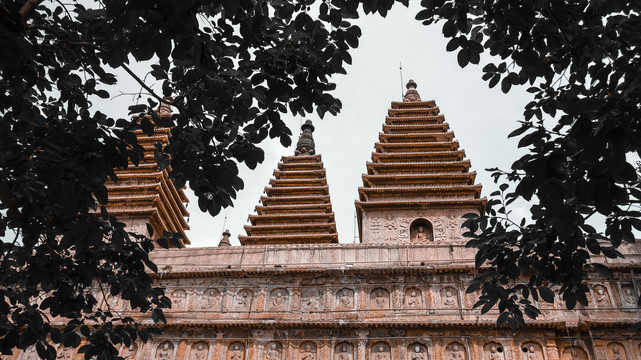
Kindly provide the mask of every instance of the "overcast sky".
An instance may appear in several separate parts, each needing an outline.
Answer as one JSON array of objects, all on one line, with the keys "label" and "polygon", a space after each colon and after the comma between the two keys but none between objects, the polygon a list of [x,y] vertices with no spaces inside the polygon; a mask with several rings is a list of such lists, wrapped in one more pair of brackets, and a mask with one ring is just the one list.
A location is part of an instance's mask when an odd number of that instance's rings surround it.
[{"label": "overcast sky", "polygon": [[[497,166],[507,169],[522,151],[517,150],[516,141],[507,139],[507,135],[518,126],[517,120],[521,119],[524,105],[532,99],[524,88],[514,87],[509,94],[503,94],[499,88],[489,89],[486,82],[481,79],[483,66],[490,56],[483,57],[480,64],[461,69],[456,60],[456,53],[445,52],[447,40],[441,34],[442,23],[427,27],[413,19],[420,8],[415,0],[409,9],[397,3],[385,19],[375,14],[353,21],[361,27],[363,33],[359,47],[351,52],[354,63],[346,68],[348,74],[334,77],[337,89],[332,93],[344,103],[341,113],[334,117],[328,114],[325,119],[309,116],[316,128],[314,135],[317,153],[321,155],[326,169],[332,204],[336,219],[340,243],[354,242],[355,227],[354,218],[358,187],[362,185],[361,175],[364,173],[391,102],[401,100],[401,90],[410,78],[418,83],[417,89],[423,100],[435,100],[472,164],[472,171],[478,172],[477,183],[484,184],[483,197],[498,188],[484,169]],[[225,209],[215,218],[199,210],[196,200],[188,190],[191,201],[189,205],[191,230],[187,233],[193,246],[217,246],[224,229],[230,229],[232,245],[240,245],[236,236],[245,234],[243,226],[248,224],[248,215],[252,214],[281,157],[293,155],[294,147],[283,148],[278,141],[268,140],[260,145],[266,152],[265,161],[252,171],[240,164],[241,176],[245,183],[245,189],[239,193],[234,207]],[[96,104],[96,108],[115,118],[127,117],[127,107],[136,101],[133,95],[121,95]],[[140,87],[124,73],[116,71],[119,81],[117,87],[110,89],[111,94],[138,92]],[[294,134],[293,145],[297,141],[301,122],[307,119],[285,115],[285,119]],[[145,72],[145,66],[133,65],[141,74]],[[403,68],[403,83],[399,73],[399,62]],[[525,211],[524,207],[515,211],[517,217]]]}]

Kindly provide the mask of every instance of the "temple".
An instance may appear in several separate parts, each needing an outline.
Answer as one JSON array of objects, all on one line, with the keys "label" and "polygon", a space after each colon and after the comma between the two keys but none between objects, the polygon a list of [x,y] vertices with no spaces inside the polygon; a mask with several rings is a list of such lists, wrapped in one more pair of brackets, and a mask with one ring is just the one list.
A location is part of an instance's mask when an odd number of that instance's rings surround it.
[{"label": "temple", "polygon": [[[422,101],[414,81],[408,83],[404,102],[392,102],[370,162],[364,165],[363,185],[355,202],[360,242],[352,244],[339,243],[324,166],[312,136],[314,125],[305,121],[294,155],[282,158],[243,235],[239,236],[242,246],[230,246],[230,232],[226,230],[218,247],[158,250],[151,254],[161,273],[151,274],[172,300],[172,308],[166,311],[167,323],[155,340],[120,349],[125,359],[266,360],[614,360],[641,359],[641,335],[626,329],[641,318],[636,302],[639,289],[637,275],[641,258],[638,245],[622,245],[623,259],[593,258],[612,267],[615,279],[605,280],[595,273],[590,276],[589,306],[569,311],[562,301],[537,303],[542,314],[515,332],[496,324],[496,308],[483,315],[475,306],[479,293],[466,293],[467,284],[477,275],[474,265],[475,250],[465,247],[461,216],[471,212],[482,213],[486,202],[465,155],[435,101]],[[128,170],[127,190],[139,183],[146,200],[127,195],[117,205],[123,217],[154,222],[167,230],[184,229],[181,190],[172,189],[155,168],[153,178],[135,168]],[[102,299],[113,307],[148,324],[152,324],[117,299]],[[60,348],[59,358],[82,357],[69,349]],[[29,359],[29,353],[14,355],[13,360]],[[109,191],[126,194],[126,190],[111,186]]]}]

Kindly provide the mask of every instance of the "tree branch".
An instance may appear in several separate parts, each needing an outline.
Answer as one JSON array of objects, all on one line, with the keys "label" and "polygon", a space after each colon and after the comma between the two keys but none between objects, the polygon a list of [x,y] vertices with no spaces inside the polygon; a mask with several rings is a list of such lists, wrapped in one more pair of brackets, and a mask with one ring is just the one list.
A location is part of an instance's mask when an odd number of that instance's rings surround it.
[{"label": "tree branch", "polygon": [[44,0],[27,0],[21,8],[18,13],[19,14],[22,21],[26,22],[27,17],[33,12],[33,10]]}]

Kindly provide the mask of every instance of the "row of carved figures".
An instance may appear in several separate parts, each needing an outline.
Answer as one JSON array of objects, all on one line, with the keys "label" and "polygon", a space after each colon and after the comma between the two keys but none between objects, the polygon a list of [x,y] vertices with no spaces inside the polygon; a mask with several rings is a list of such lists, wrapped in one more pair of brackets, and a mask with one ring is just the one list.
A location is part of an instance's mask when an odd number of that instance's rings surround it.
[{"label": "row of carved figures", "polygon": [[[354,342],[348,341],[333,342],[303,341],[289,343],[278,341],[273,341],[257,344],[251,349],[245,342],[237,341],[217,346],[209,341],[200,340],[192,342],[186,349],[179,351],[179,341],[167,340],[154,344],[133,344],[129,347],[122,347],[120,353],[125,359],[144,359],[167,360],[181,359],[190,360],[345,360],[466,360],[477,359],[480,355],[483,360],[506,360],[510,359],[533,360],[559,359],[564,360],[588,360],[593,358],[583,346],[577,344],[565,345],[561,349],[534,341],[525,341],[516,345],[495,341],[482,342],[471,344],[465,340],[446,340],[437,350],[429,338],[412,342],[408,341],[409,345],[390,346],[390,342],[359,339]],[[596,359],[621,360],[637,359],[641,357],[641,344],[636,344],[636,348],[619,341],[608,341],[596,353]],[[80,359],[83,354],[77,354],[73,349],[60,346],[57,359],[68,360]],[[16,356],[14,360],[38,360],[35,348],[30,348]],[[13,360],[11,356],[2,359]]]},{"label": "row of carved figures", "polygon": [[[408,310],[445,309],[458,309],[471,307],[471,302],[466,303],[458,286],[448,285],[436,285],[434,292],[430,286],[410,286],[400,290],[398,295],[384,286],[376,287],[370,286],[361,289],[363,294],[359,299],[359,287],[311,287],[291,288],[281,287],[263,288],[256,292],[250,288],[228,289],[222,292],[214,287],[205,289],[173,288],[168,291],[172,304],[172,311],[200,310],[209,311],[290,311],[297,310],[303,312],[334,310],[339,311],[404,309]],[[603,282],[592,285],[592,296],[589,300],[592,308],[610,309],[615,308],[636,308],[637,291],[631,283],[614,283]],[[122,304],[118,297],[107,299],[111,308],[121,308]],[[559,309],[566,309],[562,302],[558,301],[553,306]],[[552,305],[541,303],[543,309]],[[393,300],[396,296],[398,303]]]}]

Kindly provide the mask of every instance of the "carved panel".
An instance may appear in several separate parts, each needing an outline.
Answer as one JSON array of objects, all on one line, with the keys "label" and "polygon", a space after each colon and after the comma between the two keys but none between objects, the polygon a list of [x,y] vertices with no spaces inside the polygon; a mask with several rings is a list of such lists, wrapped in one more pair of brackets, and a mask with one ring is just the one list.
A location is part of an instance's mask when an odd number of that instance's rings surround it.
[{"label": "carved panel", "polygon": [[317,358],[317,349],[316,345],[312,342],[311,341],[302,342],[299,348],[299,360],[316,360]]},{"label": "carved panel", "polygon": [[623,284],[621,287],[621,303],[623,307],[628,308],[636,308],[637,300],[637,298],[636,293],[632,284]]},{"label": "carved panel", "polygon": [[444,356],[444,360],[468,360],[467,353],[462,343],[456,342],[452,342],[445,347]]},{"label": "carved panel", "polygon": [[594,303],[596,307],[603,308],[610,308],[612,305],[608,289],[604,285],[598,284],[593,287],[592,291],[594,299]]},{"label": "carved panel", "polygon": [[423,308],[422,291],[416,287],[412,287],[405,290],[404,297],[404,305],[406,309],[419,309]]},{"label": "carved panel", "polygon": [[282,360],[283,358],[283,348],[281,343],[276,341],[273,341],[266,344],[265,349],[264,359],[267,360]]},{"label": "carved panel", "polygon": [[35,346],[31,346],[21,353],[20,360],[38,360],[40,359],[37,353],[36,348]]},{"label": "carved panel", "polygon": [[220,298],[220,293],[218,289],[213,288],[209,288],[204,290],[199,304],[199,308],[203,310],[211,310],[213,311],[220,310],[221,303]]},{"label": "carved panel", "polygon": [[134,343],[132,343],[129,347],[122,345],[120,351],[121,356],[125,359],[129,360],[131,359],[135,359],[138,353],[138,344]]},{"label": "carved panel", "polygon": [[523,360],[544,360],[544,358],[541,346],[537,343],[533,342],[527,342],[522,345],[521,349],[523,356]]},{"label": "carved panel", "polygon": [[334,360],[353,360],[354,358],[354,346],[350,343],[346,342],[342,342],[338,344],[337,344],[335,348],[334,355]]},{"label": "carved panel", "polygon": [[384,342],[378,342],[374,344],[373,344],[371,348],[370,349],[370,360],[391,360],[391,353],[390,348],[388,344]]},{"label": "carved panel", "polygon": [[317,288],[301,288],[300,307],[300,311],[304,312],[319,311],[321,310],[321,291]]},{"label": "carved panel", "polygon": [[343,288],[337,291],[336,298],[336,308],[343,310],[350,310],[354,308],[354,291],[349,288]]},{"label": "carved panel", "polygon": [[432,223],[433,227],[434,239],[437,242],[446,240],[446,223],[447,219],[444,217],[435,217],[431,219],[430,219]]},{"label": "carved panel", "polygon": [[172,310],[180,311],[181,310],[185,310],[187,302],[187,294],[185,290],[183,289],[177,289],[172,292],[171,296],[172,304]]},{"label": "carved panel", "polygon": [[387,289],[381,288],[376,288],[370,292],[370,309],[376,309],[374,310],[385,309],[390,309],[390,293]]},{"label": "carved panel", "polygon": [[230,344],[228,348],[227,355],[227,360],[244,360],[245,353],[245,349],[244,345],[240,342],[235,342],[231,344]]},{"label": "carved panel", "polygon": [[504,347],[499,344],[495,342],[491,342],[484,345],[483,348],[484,359],[489,360],[505,360]]},{"label": "carved panel", "polygon": [[57,359],[66,360],[72,360],[74,357],[74,349],[69,347],[65,347],[61,345],[59,346],[57,353]]},{"label": "carved panel", "polygon": [[246,311],[250,309],[253,296],[253,291],[248,289],[241,289],[236,293],[232,308],[238,311]]},{"label": "carved panel", "polygon": [[205,360],[208,358],[209,346],[208,344],[202,341],[193,344],[191,350],[189,357],[189,360]]},{"label": "carved panel", "polygon": [[609,359],[612,360],[628,360],[629,358],[626,351],[625,347],[621,343],[615,342],[613,342],[608,345],[608,349]]},{"label": "carved panel", "polygon": [[448,286],[441,289],[440,293],[441,303],[440,302],[441,307],[452,309],[459,308],[458,290],[452,286]]},{"label": "carved panel", "polygon": [[164,343],[159,344],[157,348],[156,347],[155,359],[158,360],[172,360],[174,356],[174,346],[171,342],[167,341],[162,342]]},{"label": "carved panel", "polygon": [[410,345],[409,344],[407,351],[407,360],[430,360],[430,356],[429,356],[427,348],[428,347],[423,344],[419,343],[414,343]]},{"label": "carved panel", "polygon": [[588,357],[586,352],[582,348],[575,346],[569,346],[564,349],[563,354],[561,358],[561,360],[588,360]]},{"label": "carved panel", "polygon": [[269,310],[276,311],[282,311],[286,310],[289,298],[289,294],[287,290],[283,288],[278,288],[271,291],[269,297],[269,301],[268,305]]}]

